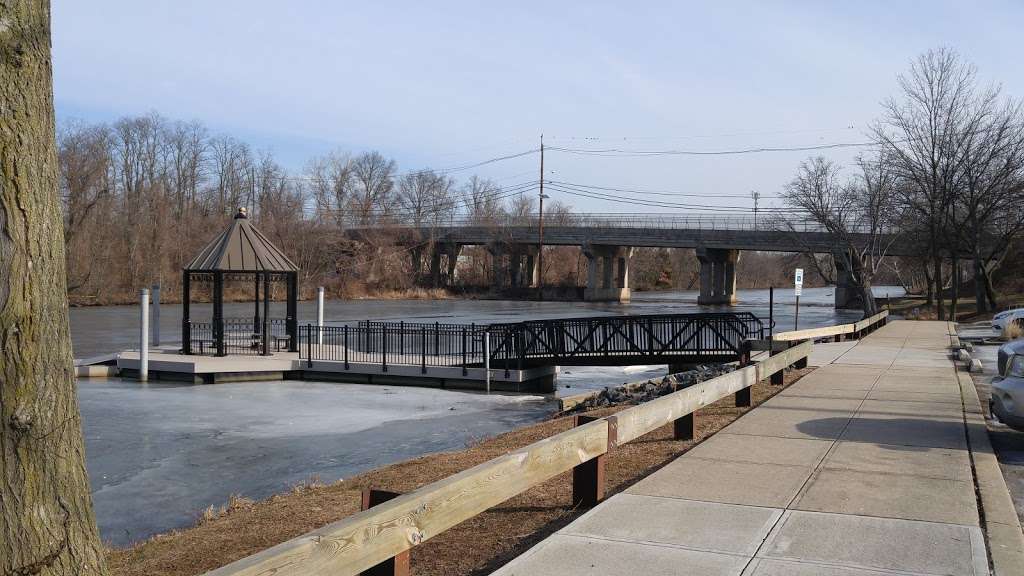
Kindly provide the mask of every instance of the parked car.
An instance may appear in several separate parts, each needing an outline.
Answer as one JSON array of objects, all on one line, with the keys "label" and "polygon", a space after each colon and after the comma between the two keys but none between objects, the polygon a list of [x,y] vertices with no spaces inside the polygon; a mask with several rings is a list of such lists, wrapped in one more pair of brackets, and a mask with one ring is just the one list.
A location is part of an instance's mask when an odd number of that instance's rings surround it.
[{"label": "parked car", "polygon": [[1003,345],[998,352],[998,363],[999,375],[994,378],[991,385],[990,406],[990,412],[999,420],[1012,428],[1024,431],[1024,338]]},{"label": "parked car", "polygon": [[1007,324],[1016,319],[1024,319],[1024,308],[1019,308],[1000,312],[994,315],[992,319],[992,327],[1001,332]]}]

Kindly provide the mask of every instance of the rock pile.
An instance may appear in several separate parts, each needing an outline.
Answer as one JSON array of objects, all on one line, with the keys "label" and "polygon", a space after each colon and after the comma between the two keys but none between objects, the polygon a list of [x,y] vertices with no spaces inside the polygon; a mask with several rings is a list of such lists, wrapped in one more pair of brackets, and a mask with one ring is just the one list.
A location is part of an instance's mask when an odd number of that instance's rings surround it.
[{"label": "rock pile", "polygon": [[659,379],[653,379],[642,382],[628,383],[621,386],[606,388],[593,396],[575,405],[562,414],[569,414],[578,413],[602,407],[626,404],[639,404],[669,394],[678,390],[721,375],[732,371],[736,369],[735,365],[722,364],[718,365],[701,365],[691,370],[665,376]]}]

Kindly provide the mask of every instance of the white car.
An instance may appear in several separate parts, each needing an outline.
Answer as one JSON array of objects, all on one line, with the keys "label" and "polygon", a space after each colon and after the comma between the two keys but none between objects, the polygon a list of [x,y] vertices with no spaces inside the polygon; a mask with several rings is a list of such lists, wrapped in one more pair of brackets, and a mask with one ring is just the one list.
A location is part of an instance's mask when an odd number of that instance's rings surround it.
[{"label": "white car", "polygon": [[992,319],[992,327],[1001,332],[1007,324],[1016,319],[1020,318],[1024,318],[1024,308],[1018,308],[997,313]]}]

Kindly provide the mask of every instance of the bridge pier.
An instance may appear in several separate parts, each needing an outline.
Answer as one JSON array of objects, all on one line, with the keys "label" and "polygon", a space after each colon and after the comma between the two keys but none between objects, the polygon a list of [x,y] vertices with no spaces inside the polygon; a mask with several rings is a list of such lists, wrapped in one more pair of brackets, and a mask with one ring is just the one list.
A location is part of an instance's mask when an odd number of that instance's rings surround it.
[{"label": "bridge pier", "polygon": [[540,260],[536,257],[537,251],[537,246],[514,245],[509,252],[509,261],[508,276],[511,287],[532,287],[538,285],[539,273],[538,264]]},{"label": "bridge pier", "polygon": [[584,291],[584,301],[606,301],[629,302],[631,298],[631,290],[629,286],[629,260],[632,254],[633,248],[629,247],[586,244],[581,248],[588,261],[588,274],[587,285]]},{"label": "bridge pier", "polygon": [[834,293],[835,309],[854,309],[859,310],[863,309],[864,303],[857,285],[854,270],[849,270],[847,258],[842,253],[833,253],[833,258],[836,269],[836,285]]},{"label": "bridge pier", "polygon": [[720,249],[697,247],[696,254],[700,264],[700,293],[698,297],[698,304],[705,305],[734,305],[736,301],[736,288],[735,265],[739,258],[739,250],[733,249]]},{"label": "bridge pier", "polygon": [[[430,268],[431,286],[436,288],[445,285],[450,285],[454,283],[455,277],[455,270],[462,245],[455,243],[435,243],[432,250]],[[446,267],[442,270],[441,262],[442,256],[446,256]]]}]

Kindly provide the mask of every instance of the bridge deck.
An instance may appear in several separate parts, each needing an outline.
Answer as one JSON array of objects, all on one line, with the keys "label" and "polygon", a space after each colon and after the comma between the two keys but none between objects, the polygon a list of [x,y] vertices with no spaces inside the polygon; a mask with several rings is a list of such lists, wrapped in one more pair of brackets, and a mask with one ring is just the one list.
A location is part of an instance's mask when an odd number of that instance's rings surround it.
[{"label": "bridge deck", "polygon": [[952,326],[943,322],[894,322],[852,346],[844,343],[834,357],[824,357],[824,365],[640,483],[612,497],[497,572],[500,576],[597,574],[818,575],[936,574],[977,575],[990,573],[981,527],[959,378],[947,356]]}]

